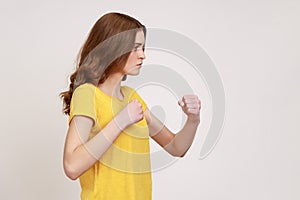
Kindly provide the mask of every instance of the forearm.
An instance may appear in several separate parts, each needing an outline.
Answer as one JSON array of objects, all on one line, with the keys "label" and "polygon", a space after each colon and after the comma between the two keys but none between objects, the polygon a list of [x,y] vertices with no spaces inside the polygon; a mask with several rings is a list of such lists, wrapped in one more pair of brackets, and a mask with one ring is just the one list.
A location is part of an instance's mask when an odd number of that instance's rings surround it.
[{"label": "forearm", "polygon": [[112,144],[115,139],[119,136],[123,129],[119,126],[118,125],[115,120],[112,120],[98,133],[92,138],[85,143],[77,147],[72,154],[70,164],[71,167],[72,165],[72,179],[76,179],[82,174],[96,163],[109,148]]},{"label": "forearm", "polygon": [[188,118],[184,126],[175,136],[172,142],[173,148],[174,148],[176,153],[175,155],[179,157],[183,156],[187,151],[190,147],[194,139],[198,126],[200,123],[200,121],[198,120],[193,120]]}]

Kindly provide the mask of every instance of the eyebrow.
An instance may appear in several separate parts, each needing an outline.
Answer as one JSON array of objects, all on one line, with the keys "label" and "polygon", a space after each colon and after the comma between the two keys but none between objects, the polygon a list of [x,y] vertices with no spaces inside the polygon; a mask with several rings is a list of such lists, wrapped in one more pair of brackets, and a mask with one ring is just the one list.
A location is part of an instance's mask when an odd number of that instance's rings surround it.
[{"label": "eyebrow", "polygon": [[136,43],[134,44],[141,45],[142,45],[142,43]]}]

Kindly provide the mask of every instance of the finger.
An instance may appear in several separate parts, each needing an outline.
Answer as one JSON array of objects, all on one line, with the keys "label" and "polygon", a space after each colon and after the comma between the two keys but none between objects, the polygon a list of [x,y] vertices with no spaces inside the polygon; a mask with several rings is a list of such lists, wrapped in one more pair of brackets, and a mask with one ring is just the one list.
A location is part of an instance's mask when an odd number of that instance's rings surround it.
[{"label": "finger", "polygon": [[187,109],[188,113],[198,115],[200,113],[199,110],[200,109],[189,108]]},{"label": "finger", "polygon": [[183,98],[190,99],[197,99],[199,97],[196,95],[190,94],[192,95],[184,95]]},{"label": "finger", "polygon": [[179,100],[178,102],[178,106],[179,104],[182,108],[185,104],[182,100]]},{"label": "finger", "polygon": [[199,98],[196,96],[185,96],[181,99],[184,101],[199,101]]},{"label": "finger", "polygon": [[186,104],[187,108],[198,109],[201,107],[199,105],[194,103],[189,103],[191,104]]},{"label": "finger", "polygon": [[200,100],[197,98],[185,98],[183,101],[186,103],[191,103],[200,104]]}]

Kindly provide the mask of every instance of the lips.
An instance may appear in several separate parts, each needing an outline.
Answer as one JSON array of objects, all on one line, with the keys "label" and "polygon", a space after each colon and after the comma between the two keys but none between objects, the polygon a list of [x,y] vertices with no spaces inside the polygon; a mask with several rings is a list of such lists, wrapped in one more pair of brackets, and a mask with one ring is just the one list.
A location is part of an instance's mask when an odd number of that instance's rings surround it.
[{"label": "lips", "polygon": [[139,66],[143,65],[142,64],[141,62],[140,64],[136,64]]}]

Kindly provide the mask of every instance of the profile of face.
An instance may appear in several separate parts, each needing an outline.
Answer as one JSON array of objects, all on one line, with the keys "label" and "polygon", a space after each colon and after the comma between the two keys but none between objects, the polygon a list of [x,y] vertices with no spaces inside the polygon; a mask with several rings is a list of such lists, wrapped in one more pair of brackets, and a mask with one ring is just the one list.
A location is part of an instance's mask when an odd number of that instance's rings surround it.
[{"label": "profile of face", "polygon": [[145,45],[145,39],[143,31],[138,31],[136,35],[135,43],[134,44],[134,48],[131,52],[127,60],[126,64],[123,69],[123,72],[128,75],[134,75],[132,76],[138,75],[142,66],[142,63],[145,58],[146,58],[144,52],[143,48]]}]

